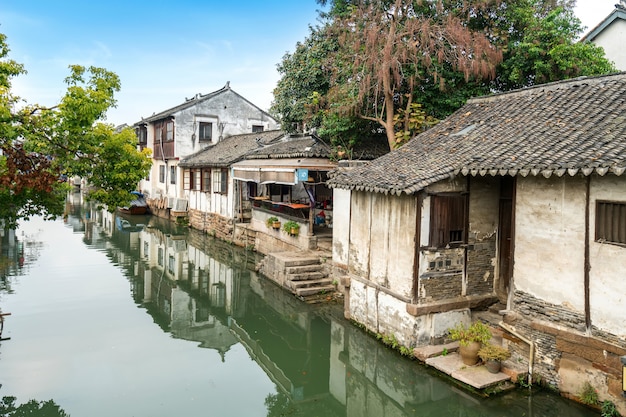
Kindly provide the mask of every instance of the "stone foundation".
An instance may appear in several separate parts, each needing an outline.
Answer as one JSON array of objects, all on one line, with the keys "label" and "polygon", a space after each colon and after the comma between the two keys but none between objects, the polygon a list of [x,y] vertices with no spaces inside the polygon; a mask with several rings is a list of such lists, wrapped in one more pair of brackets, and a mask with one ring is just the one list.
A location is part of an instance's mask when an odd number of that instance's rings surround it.
[{"label": "stone foundation", "polygon": [[[522,335],[535,343],[535,356],[533,373],[541,378],[542,383],[553,387],[566,397],[577,400],[583,386],[587,381],[597,392],[600,403],[606,400],[613,402],[622,415],[626,415],[626,398],[623,397],[621,388],[622,368],[620,357],[626,355],[626,341],[614,335],[604,334],[593,328],[591,334],[587,334],[583,315],[566,307],[547,303],[521,291],[516,291],[513,300],[513,312],[505,315],[505,321]],[[510,338],[509,348],[524,358],[528,358],[528,346],[512,336],[505,333],[505,337]]]}]

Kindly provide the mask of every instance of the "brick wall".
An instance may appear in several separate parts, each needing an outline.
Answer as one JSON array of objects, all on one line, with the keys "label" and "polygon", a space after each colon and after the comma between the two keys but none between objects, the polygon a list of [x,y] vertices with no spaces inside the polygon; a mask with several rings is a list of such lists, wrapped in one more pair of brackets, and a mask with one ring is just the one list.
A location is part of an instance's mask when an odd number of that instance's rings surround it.
[{"label": "brick wall", "polygon": [[467,253],[466,273],[467,275],[467,295],[480,295],[493,293],[494,289],[495,262],[496,252],[496,237],[494,233],[493,235],[480,241],[470,241]]}]

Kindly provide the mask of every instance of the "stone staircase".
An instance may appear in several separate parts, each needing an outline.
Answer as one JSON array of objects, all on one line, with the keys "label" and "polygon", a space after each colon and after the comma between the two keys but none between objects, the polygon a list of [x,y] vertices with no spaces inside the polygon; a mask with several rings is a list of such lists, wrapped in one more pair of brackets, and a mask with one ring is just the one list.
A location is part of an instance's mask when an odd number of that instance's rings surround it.
[{"label": "stone staircase", "polygon": [[268,254],[261,264],[260,272],[280,285],[307,303],[316,303],[326,301],[328,297],[336,291],[336,289],[324,268],[320,256],[312,252],[280,252]]}]

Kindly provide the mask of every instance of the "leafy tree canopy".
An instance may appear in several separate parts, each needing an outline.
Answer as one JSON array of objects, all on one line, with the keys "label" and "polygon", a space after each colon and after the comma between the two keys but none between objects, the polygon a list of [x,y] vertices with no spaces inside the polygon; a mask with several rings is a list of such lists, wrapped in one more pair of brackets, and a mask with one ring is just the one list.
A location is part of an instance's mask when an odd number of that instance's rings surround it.
[{"label": "leafy tree canopy", "polygon": [[5,35],[0,34],[0,220],[7,226],[14,226],[18,221],[38,214],[50,219],[63,214],[64,202],[68,186],[64,179],[75,176],[83,177],[92,189],[88,197],[105,204],[112,210],[121,205],[126,205],[133,199],[130,193],[147,173],[151,165],[149,151],[137,152],[135,134],[129,129],[115,130],[112,125],[102,123],[109,108],[115,105],[114,94],[120,90],[120,82],[117,75],[102,68],[92,67],[70,66],[70,75],[65,79],[68,89],[57,106],[49,107],[29,104],[11,93],[11,79],[26,72],[23,66],[8,58],[9,50]]},{"label": "leafy tree canopy", "polygon": [[576,41],[582,30],[581,23],[573,14],[574,0],[383,0],[316,0],[323,6],[329,6],[328,11],[320,13],[320,26],[311,29],[309,37],[291,54],[286,54],[278,68],[282,76],[275,91],[274,111],[288,129],[318,128],[319,134],[337,143],[355,143],[358,138],[384,132],[390,148],[394,148],[460,107],[471,97],[584,75],[599,75],[616,70],[604,56],[603,50],[595,45]]}]

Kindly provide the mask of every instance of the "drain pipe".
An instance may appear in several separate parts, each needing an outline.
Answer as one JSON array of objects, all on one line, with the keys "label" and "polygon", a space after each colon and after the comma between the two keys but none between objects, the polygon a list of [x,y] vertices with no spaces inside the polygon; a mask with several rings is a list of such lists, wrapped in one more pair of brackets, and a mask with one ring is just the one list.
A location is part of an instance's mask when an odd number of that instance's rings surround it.
[{"label": "drain pipe", "polygon": [[528,363],[529,361],[528,368],[528,382],[529,388],[532,384],[533,364],[534,360],[535,344],[530,340],[519,334],[513,327],[508,325],[501,321],[500,321],[498,325],[512,334],[516,337],[528,344],[530,349]]}]

